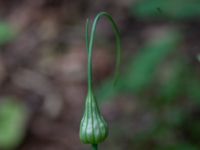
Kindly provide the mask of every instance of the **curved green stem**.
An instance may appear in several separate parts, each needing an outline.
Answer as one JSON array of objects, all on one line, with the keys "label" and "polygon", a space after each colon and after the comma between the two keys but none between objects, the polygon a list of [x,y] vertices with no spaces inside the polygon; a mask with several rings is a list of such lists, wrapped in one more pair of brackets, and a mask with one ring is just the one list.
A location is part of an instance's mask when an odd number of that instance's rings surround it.
[{"label": "curved green stem", "polygon": [[93,150],[98,150],[98,145],[97,144],[93,144],[92,147]]},{"label": "curved green stem", "polygon": [[97,14],[92,25],[91,33],[90,37],[90,41],[89,39],[88,32],[89,24],[89,20],[87,20],[86,27],[86,44],[88,51],[88,88],[91,92],[92,88],[92,81],[93,83],[92,74],[92,53],[94,41],[96,29],[97,24],[99,20],[102,16],[105,16],[110,22],[114,31],[116,39],[116,48],[117,52],[116,59],[116,69],[114,79],[114,84],[116,83],[119,73],[120,59],[121,55],[121,51],[120,34],[116,24],[112,18],[109,14],[105,12],[100,12],[102,13]]}]

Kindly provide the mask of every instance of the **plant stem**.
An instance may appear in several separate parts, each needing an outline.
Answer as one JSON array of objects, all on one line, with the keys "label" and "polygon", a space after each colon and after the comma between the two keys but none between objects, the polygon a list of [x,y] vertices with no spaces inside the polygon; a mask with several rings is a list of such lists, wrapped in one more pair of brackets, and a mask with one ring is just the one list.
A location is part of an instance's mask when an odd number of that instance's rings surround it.
[{"label": "plant stem", "polygon": [[92,149],[94,150],[98,150],[98,145],[96,144],[92,144]]},{"label": "plant stem", "polygon": [[91,92],[92,88],[92,81],[93,83],[92,74],[92,54],[94,41],[96,28],[98,22],[101,17],[103,16],[107,18],[111,24],[114,32],[115,33],[116,41],[116,48],[117,52],[116,59],[116,69],[114,79],[114,86],[119,74],[120,61],[121,53],[121,51],[120,34],[116,24],[112,18],[109,14],[105,12],[101,12],[96,16],[92,25],[91,33],[89,37],[89,20],[87,20],[86,25],[86,45],[88,53],[88,88]]}]

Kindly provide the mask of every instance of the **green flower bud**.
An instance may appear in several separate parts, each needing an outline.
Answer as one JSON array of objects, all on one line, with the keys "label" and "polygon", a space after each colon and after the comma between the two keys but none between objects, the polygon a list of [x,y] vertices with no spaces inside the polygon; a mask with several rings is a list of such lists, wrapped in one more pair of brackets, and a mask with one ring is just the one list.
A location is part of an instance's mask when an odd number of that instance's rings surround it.
[{"label": "green flower bud", "polygon": [[90,36],[89,33],[89,19],[87,20],[86,25],[86,35],[85,33],[86,39],[86,46],[88,54],[88,93],[85,104],[85,109],[83,117],[81,121],[80,128],[80,139],[83,143],[90,144],[91,144],[94,150],[98,150],[98,144],[106,139],[108,135],[108,126],[100,112],[97,102],[93,93],[92,82],[93,84],[92,75],[92,56],[93,46],[96,28],[98,22],[101,17],[106,17],[111,24],[115,34],[116,38],[116,48],[117,52],[116,59],[116,69],[114,81],[115,84],[115,82],[119,74],[119,73],[121,50],[120,36],[119,31],[116,24],[112,18],[109,14],[105,12],[100,12],[102,13],[97,14],[92,25],[91,32]]},{"label": "green flower bud", "polygon": [[107,138],[108,134],[108,126],[103,117],[100,113],[99,106],[98,108],[97,102],[92,92],[89,92],[87,97],[86,100],[85,107],[85,111],[83,117],[81,121],[80,130],[80,138],[83,143],[92,144],[97,144],[103,141]]}]

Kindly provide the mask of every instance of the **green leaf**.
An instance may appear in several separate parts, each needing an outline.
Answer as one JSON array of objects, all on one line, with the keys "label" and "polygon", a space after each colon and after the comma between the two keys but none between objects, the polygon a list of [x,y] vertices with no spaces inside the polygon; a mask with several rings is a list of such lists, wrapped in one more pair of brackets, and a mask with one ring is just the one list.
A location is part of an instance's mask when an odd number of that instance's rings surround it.
[{"label": "green leaf", "polygon": [[14,31],[10,25],[4,22],[0,22],[0,46],[7,43],[8,42],[10,42],[13,38],[15,34]]},{"label": "green leaf", "polygon": [[139,50],[139,54],[133,58],[133,60],[130,65],[128,69],[127,74],[123,77],[122,87],[126,89],[130,89],[132,91],[138,92],[142,90],[152,81],[155,76],[156,71],[158,67],[165,59],[170,54],[176,49],[179,43],[180,37],[178,33],[171,31],[173,32],[169,32],[163,36],[158,39],[156,39],[152,42],[148,44],[141,50]]},{"label": "green leaf", "polygon": [[6,150],[15,148],[21,141],[24,135],[26,119],[27,119],[27,111],[25,107],[25,106],[20,103],[17,103],[13,101],[9,100],[5,100],[4,102],[1,102],[0,109],[0,149],[4,149]]},{"label": "green leaf", "polygon": [[139,50],[138,54],[131,59],[132,61],[128,64],[127,71],[121,75],[119,79],[115,89],[111,90],[110,80],[106,81],[100,88],[98,94],[98,95],[101,99],[105,99],[109,98],[118,92],[122,91],[139,93],[145,89],[152,81],[155,77],[156,72],[160,64],[178,47],[180,40],[180,36],[179,32],[169,31],[158,39],[154,39],[149,43],[147,43],[145,47],[143,49]]},{"label": "green leaf", "polygon": [[200,1],[196,0],[141,0],[143,1],[138,1],[138,3],[131,8],[133,13],[140,18],[149,19],[155,18],[164,19],[169,19],[184,20],[194,18],[196,18],[200,16]]}]

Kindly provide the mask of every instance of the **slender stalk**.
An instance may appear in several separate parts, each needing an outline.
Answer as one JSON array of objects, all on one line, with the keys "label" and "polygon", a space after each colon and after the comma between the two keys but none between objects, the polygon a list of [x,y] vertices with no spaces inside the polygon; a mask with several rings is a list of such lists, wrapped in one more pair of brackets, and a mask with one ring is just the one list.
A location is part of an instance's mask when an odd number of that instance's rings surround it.
[{"label": "slender stalk", "polygon": [[86,40],[86,46],[88,53],[89,51],[89,19],[87,19],[86,22],[85,34]]},{"label": "slender stalk", "polygon": [[92,144],[92,149],[94,150],[98,150],[98,145],[96,144]]},{"label": "slender stalk", "polygon": [[[86,29],[85,27],[86,33],[85,32],[86,42],[86,46],[88,54],[88,88],[88,92],[91,92],[90,95],[92,92],[92,87],[93,82],[92,75],[92,55],[94,42],[96,29],[98,22],[102,16],[106,17],[111,24],[112,26],[112,28],[115,34],[116,40],[116,68],[114,78],[114,86],[118,78],[119,72],[120,63],[121,55],[121,51],[120,34],[116,24],[112,18],[109,14],[105,12],[102,12],[98,14],[97,15],[94,20],[92,26],[91,30],[89,30],[89,19],[87,19],[86,24]],[[92,149],[94,150],[98,150],[98,145],[96,144],[92,144]],[[90,34],[89,36],[89,31],[91,31]]]},{"label": "slender stalk", "polygon": [[114,84],[116,83],[119,73],[120,62],[121,52],[120,34],[116,24],[112,18],[109,14],[105,12],[101,12],[96,16],[92,25],[91,34],[89,39],[88,31],[89,25],[89,20],[87,20],[86,25],[86,45],[88,52],[88,88],[90,92],[92,89],[92,85],[93,81],[92,76],[92,53],[94,42],[95,35],[96,29],[97,24],[99,20],[102,16],[105,16],[110,22],[114,31],[116,39],[116,48],[117,52],[116,59],[116,69],[114,79]]}]

